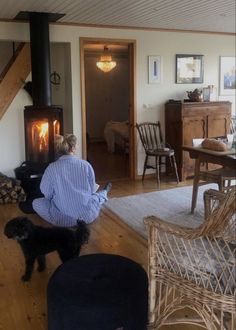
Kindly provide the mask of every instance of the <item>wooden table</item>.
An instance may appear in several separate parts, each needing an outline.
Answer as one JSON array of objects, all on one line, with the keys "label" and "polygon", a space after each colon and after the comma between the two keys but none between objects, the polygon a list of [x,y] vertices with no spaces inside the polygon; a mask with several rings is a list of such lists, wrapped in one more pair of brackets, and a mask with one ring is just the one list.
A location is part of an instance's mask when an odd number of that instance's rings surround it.
[{"label": "wooden table", "polygon": [[200,166],[202,162],[216,164],[228,167],[235,169],[235,176],[236,174],[236,151],[235,149],[231,149],[223,152],[214,151],[206,149],[199,147],[184,146],[181,148],[185,151],[189,152],[190,158],[195,159],[195,165],[194,176],[193,187],[192,198],[191,213],[193,213],[196,206],[196,200],[198,189],[199,178]]}]

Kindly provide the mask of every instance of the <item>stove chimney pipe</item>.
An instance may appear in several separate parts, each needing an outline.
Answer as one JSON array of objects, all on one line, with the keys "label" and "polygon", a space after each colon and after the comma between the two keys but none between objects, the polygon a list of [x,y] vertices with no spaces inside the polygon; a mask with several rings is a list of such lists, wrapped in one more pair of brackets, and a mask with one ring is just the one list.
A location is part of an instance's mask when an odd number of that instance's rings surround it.
[{"label": "stove chimney pipe", "polygon": [[30,20],[30,30],[31,52],[32,79],[32,91],[33,105],[37,107],[47,106],[51,106],[51,95],[50,72],[50,52],[49,33],[49,29],[48,14],[44,13],[30,12],[29,18]]},{"label": "stove chimney pipe", "polygon": [[25,21],[29,20],[30,24],[30,34],[31,56],[32,82],[32,93],[33,105],[35,108],[46,107],[51,106],[51,95],[50,72],[50,53],[49,30],[49,22],[54,22],[63,17],[64,14],[41,12],[27,12],[21,11],[16,15],[15,19],[18,20]]}]

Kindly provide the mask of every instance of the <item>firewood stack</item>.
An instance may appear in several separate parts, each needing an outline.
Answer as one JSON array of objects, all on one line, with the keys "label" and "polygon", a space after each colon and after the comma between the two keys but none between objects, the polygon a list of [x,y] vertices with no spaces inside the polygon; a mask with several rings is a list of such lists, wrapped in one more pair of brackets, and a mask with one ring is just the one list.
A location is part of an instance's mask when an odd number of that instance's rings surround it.
[{"label": "firewood stack", "polygon": [[10,178],[0,173],[0,204],[13,203],[17,203],[25,200],[26,196],[24,191],[20,184],[20,181],[13,178]]}]

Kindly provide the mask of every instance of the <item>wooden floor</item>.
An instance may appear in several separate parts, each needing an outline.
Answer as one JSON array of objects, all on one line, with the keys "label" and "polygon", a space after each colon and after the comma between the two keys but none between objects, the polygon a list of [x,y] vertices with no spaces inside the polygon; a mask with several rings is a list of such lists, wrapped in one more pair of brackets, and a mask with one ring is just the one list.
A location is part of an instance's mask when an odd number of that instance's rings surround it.
[{"label": "wooden floor", "polygon": [[[59,259],[56,253],[51,253],[47,258],[48,266],[45,272],[39,273],[35,270],[30,283],[24,283],[20,280],[24,267],[24,261],[19,247],[15,241],[7,239],[3,234],[4,226],[9,219],[22,214],[16,204],[0,205],[0,212],[1,216],[0,225],[0,323],[0,329],[9,330],[47,330],[47,310],[46,293],[48,281],[50,277],[60,263]],[[89,242],[83,249],[81,254],[97,253],[100,252],[118,254],[129,257],[139,263],[146,269],[147,267],[147,243],[131,230],[129,229],[117,219],[111,218],[102,211],[100,216],[95,222],[90,225],[91,234]],[[129,181],[115,181],[109,197],[122,196],[157,190],[157,185],[155,180],[151,179],[146,179],[143,184],[140,180],[135,182]],[[167,330],[195,330],[199,328],[192,326],[177,325],[179,326],[165,327],[161,328]],[[176,186],[175,182],[170,183],[169,177],[168,180],[162,179],[161,189],[171,188]],[[37,224],[46,225],[36,214],[29,217]],[[189,182],[185,183],[180,183],[179,186],[192,183]],[[97,182],[102,185],[104,182]]]},{"label": "wooden floor", "polygon": [[109,153],[107,147],[106,143],[101,142],[99,143],[90,143],[88,147],[88,160],[93,167],[96,174],[97,180],[112,180],[128,178],[129,176],[129,155],[124,153],[124,151],[116,148],[114,153]]}]

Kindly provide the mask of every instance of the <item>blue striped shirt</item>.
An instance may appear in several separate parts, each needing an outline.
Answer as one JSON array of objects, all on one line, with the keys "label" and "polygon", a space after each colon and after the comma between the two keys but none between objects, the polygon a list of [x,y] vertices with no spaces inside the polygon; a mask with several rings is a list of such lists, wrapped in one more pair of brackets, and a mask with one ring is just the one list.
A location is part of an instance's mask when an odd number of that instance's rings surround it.
[{"label": "blue striped shirt", "polygon": [[71,226],[76,225],[77,219],[83,220],[88,223],[93,221],[98,216],[101,206],[107,199],[106,192],[94,193],[95,181],[95,176],[93,168],[87,161],[79,159],[77,156],[71,155],[64,155],[47,167],[41,181],[40,188],[45,197],[46,198],[40,198],[33,201],[33,207],[38,214],[46,220],[56,225],[63,226]]}]

